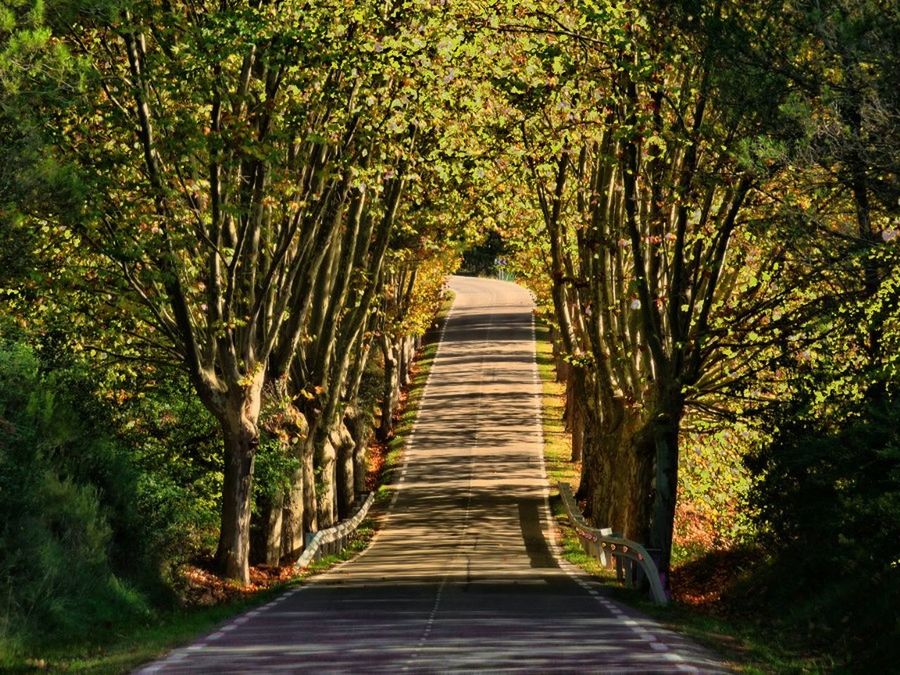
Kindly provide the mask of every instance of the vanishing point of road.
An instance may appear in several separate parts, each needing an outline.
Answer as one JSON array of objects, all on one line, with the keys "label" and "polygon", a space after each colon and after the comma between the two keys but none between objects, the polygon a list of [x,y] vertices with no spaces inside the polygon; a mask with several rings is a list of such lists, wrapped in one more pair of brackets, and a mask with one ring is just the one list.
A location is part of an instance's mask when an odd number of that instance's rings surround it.
[{"label": "vanishing point of road", "polygon": [[265,605],[240,616],[193,643],[142,669],[141,673],[380,672],[722,672],[722,666],[696,645],[605,597],[601,588],[558,557],[549,518],[539,410],[541,388],[536,367],[530,294],[514,284],[493,280],[453,277],[450,285],[456,296],[426,388],[394,501],[383,525],[368,549],[356,558]]}]

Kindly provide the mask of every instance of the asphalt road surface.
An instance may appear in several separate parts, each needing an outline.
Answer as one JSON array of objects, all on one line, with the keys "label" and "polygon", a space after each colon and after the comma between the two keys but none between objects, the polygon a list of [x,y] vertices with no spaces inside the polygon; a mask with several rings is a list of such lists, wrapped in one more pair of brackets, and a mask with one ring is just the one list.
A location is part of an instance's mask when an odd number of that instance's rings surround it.
[{"label": "asphalt road surface", "polygon": [[365,553],[264,606],[237,617],[206,636],[139,671],[240,673],[261,672],[722,672],[722,666],[694,644],[607,598],[587,577],[559,559],[549,524],[539,416],[540,386],[535,362],[531,298],[525,290],[503,281],[454,277],[450,285],[457,295],[424,396],[394,503],[381,530]]}]

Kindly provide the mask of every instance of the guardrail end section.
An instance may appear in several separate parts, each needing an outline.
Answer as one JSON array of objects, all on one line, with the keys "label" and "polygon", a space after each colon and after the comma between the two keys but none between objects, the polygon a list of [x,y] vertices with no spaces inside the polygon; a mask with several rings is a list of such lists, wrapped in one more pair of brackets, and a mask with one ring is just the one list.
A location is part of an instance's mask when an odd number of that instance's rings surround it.
[{"label": "guardrail end section", "polygon": [[337,542],[336,547],[327,546],[327,551],[334,547],[338,553],[342,548],[346,537],[354,531],[366,516],[374,500],[374,492],[368,492],[354,514],[349,518],[328,528],[312,533],[306,533],[304,551],[294,565],[295,569],[307,566],[314,558],[319,559],[322,545],[329,545]]},{"label": "guardrail end section", "polygon": [[[659,605],[668,605],[668,600],[654,560],[641,545],[618,535],[609,528],[592,528],[585,522],[572,493],[570,486],[564,482],[559,482],[558,487],[568,517],[582,538],[582,543],[586,550],[604,563],[608,562],[610,554],[616,563],[617,575],[620,581],[624,580],[624,562],[629,558],[616,551],[616,546],[623,545],[628,549],[639,552],[640,556],[637,562],[641,567],[648,581],[652,598]],[[584,533],[589,533],[596,547],[590,546],[583,537]],[[628,567],[636,563],[632,560],[628,560]],[[607,544],[611,546],[609,552],[604,548]],[[632,577],[629,569],[628,578]]]}]

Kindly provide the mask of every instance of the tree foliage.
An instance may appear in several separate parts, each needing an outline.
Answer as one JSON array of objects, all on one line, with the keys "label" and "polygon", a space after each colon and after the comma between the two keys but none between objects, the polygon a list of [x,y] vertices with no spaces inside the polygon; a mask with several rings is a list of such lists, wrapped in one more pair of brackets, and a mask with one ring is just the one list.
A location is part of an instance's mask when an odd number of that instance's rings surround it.
[{"label": "tree foliage", "polygon": [[[674,539],[715,548],[756,537],[787,557],[826,537],[843,558],[887,576],[896,565],[895,532],[876,523],[896,520],[896,386],[900,337],[899,10],[886,0],[743,2],[608,0],[485,3],[414,0],[254,3],[7,0],[0,5],[0,320],[4,337],[0,449],[4,470],[3,508],[26,536],[7,526],[2,543],[5,579],[25,579],[16,607],[37,606],[54,622],[53,596],[21,562],[39,557],[49,579],[62,578],[57,553],[69,544],[78,552],[74,577],[108,579],[105,598],[144,612],[121,583],[126,568],[171,584],[182,562],[215,548],[221,574],[246,583],[251,561],[278,565],[299,555],[306,535],[347,516],[366,484],[366,452],[374,430],[385,440],[418,343],[443,299],[445,276],[460,266],[477,273],[511,272],[536,293],[540,314],[553,325],[562,369],[568,372],[569,424],[582,458],[579,496],[596,523],[645,542],[668,575]],[[872,541],[873,558],[859,552],[862,539]]]}]

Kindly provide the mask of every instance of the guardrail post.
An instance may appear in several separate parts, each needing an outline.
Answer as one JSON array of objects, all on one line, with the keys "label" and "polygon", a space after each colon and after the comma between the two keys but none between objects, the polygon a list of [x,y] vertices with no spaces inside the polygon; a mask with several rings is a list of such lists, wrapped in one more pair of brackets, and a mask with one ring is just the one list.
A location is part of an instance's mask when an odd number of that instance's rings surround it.
[{"label": "guardrail post", "polygon": [[586,552],[596,556],[602,564],[615,568],[617,580],[629,587],[641,586],[646,578],[654,601],[662,605],[667,604],[668,598],[662,586],[656,562],[659,554],[655,549],[652,553],[640,544],[625,538],[617,533],[613,533],[610,528],[596,529],[585,522],[575,502],[569,485],[561,482],[559,486],[560,494],[567,514]]},{"label": "guardrail post", "polygon": [[[597,556],[601,564],[608,569],[612,567],[612,560],[610,555],[606,548],[602,543],[602,540],[598,540],[597,544],[598,546],[598,554]],[[602,536],[610,536],[612,532],[611,528],[601,528],[599,531]]]},{"label": "guardrail post", "polygon": [[[642,586],[646,582],[648,585],[652,583],[647,576],[646,572],[642,566],[637,566],[635,573],[636,575],[635,582],[638,587]],[[650,548],[645,548],[646,551],[654,563],[654,565],[658,564],[660,556],[660,549]]]}]

